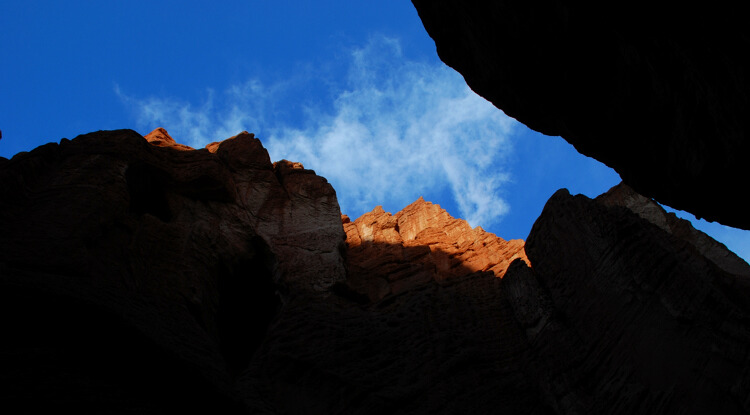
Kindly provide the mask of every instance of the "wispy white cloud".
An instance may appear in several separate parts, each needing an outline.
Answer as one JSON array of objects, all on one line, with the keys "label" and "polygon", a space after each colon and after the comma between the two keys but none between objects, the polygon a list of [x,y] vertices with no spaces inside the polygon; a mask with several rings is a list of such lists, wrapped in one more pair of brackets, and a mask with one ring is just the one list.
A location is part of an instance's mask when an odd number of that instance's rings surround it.
[{"label": "wispy white cloud", "polygon": [[196,147],[234,135],[243,130],[256,132],[275,161],[284,158],[301,162],[329,180],[336,190],[343,212],[356,216],[380,204],[403,206],[425,193],[448,191],[462,215],[473,225],[490,226],[508,212],[509,206],[501,196],[502,187],[510,179],[503,162],[512,152],[510,137],[516,123],[469,89],[458,74],[439,63],[431,64],[411,61],[403,57],[399,41],[376,36],[367,45],[351,52],[345,74],[333,95],[333,101],[321,106],[307,106],[302,121],[291,122],[278,115],[279,98],[295,93],[286,85],[264,85],[256,80],[232,87],[220,95],[209,90],[200,104],[162,98],[135,99],[116,88],[118,95],[134,110],[139,127],[148,129],[163,125],[176,138]]}]

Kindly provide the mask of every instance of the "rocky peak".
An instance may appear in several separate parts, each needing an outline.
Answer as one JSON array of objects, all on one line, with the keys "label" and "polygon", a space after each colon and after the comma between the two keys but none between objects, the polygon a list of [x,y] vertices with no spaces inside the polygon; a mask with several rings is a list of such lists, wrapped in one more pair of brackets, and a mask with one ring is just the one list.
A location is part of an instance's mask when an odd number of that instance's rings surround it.
[{"label": "rocky peak", "polygon": [[[405,240],[410,241],[419,239],[424,240],[429,240],[433,238],[446,239],[454,239],[456,243],[461,244],[482,236],[484,232],[481,228],[473,229],[464,219],[455,219],[438,205],[428,202],[421,197],[397,213],[395,217],[399,225],[400,233]],[[430,233],[438,233],[430,237]]]},{"label": "rocky peak", "polygon": [[167,147],[185,151],[190,150],[194,150],[192,147],[182,144],[177,143],[169,134],[166,129],[160,127],[155,129],[144,137],[150,144],[160,147]]},{"label": "rocky peak", "polygon": [[359,290],[363,291],[372,299],[378,299],[390,294],[396,294],[431,280],[440,281],[476,273],[489,272],[498,277],[502,277],[510,263],[517,258],[527,261],[522,240],[507,241],[478,227],[473,228],[464,220],[454,218],[438,205],[427,201],[421,197],[394,215],[379,206],[352,222],[346,216],[342,221],[347,236],[349,281]]}]

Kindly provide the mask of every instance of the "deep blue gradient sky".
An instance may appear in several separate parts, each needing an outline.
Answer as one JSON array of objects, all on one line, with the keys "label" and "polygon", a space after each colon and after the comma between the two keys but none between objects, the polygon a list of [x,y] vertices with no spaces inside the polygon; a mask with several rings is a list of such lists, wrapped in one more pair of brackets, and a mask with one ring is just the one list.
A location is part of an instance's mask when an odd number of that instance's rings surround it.
[{"label": "deep blue gradient sky", "polygon": [[[157,127],[165,127],[178,142],[198,147],[248,130],[262,140],[273,160],[284,158],[302,162],[334,184],[344,213],[354,218],[378,205],[394,213],[421,196],[505,239],[525,238],[551,193],[561,187],[593,197],[620,182],[617,174],[597,161],[580,155],[564,140],[535,133],[469,91],[460,75],[443,64],[409,0],[355,1],[228,1],[217,3],[190,1],[8,1],[0,3],[0,155],[7,158],[45,143],[97,130],[131,128],[144,135]],[[680,214],[745,258],[750,258],[750,237],[747,232],[695,220],[691,215]]]}]

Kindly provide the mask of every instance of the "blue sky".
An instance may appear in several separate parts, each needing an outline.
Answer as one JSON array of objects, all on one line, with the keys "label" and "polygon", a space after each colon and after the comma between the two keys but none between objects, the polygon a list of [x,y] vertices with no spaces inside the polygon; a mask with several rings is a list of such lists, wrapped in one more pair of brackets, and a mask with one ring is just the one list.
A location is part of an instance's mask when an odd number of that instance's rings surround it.
[{"label": "blue sky", "polygon": [[[562,187],[593,197],[619,182],[619,176],[601,163],[581,155],[561,138],[538,135],[470,91],[460,75],[440,62],[434,46],[409,0],[355,1],[226,1],[222,3],[189,1],[6,1],[0,3],[0,155],[7,158],[45,143],[97,130],[131,128],[145,135],[156,127],[165,127],[178,142],[198,147],[248,130],[262,140],[273,160],[284,158],[300,162],[327,178],[335,186],[343,212],[355,218],[379,204],[394,213],[420,196],[506,239],[525,238],[551,193]],[[745,258],[750,258],[750,237],[747,232],[695,220],[690,214],[680,214]]]}]

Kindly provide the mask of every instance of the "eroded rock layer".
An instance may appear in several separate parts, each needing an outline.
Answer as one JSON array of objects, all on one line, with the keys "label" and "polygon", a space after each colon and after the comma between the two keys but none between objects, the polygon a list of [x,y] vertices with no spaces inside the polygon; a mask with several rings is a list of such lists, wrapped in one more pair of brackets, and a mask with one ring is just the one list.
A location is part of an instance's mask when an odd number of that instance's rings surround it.
[{"label": "eroded rock layer", "polygon": [[425,201],[422,197],[393,216],[379,206],[352,222],[344,218],[344,229],[347,235],[349,283],[367,294],[370,299],[379,300],[386,296],[399,293],[432,280],[442,281],[450,278],[464,276],[478,272],[490,272],[497,277],[502,277],[509,264],[517,258],[526,258],[522,240],[506,241],[478,227],[472,229],[466,221],[452,217],[438,205]]},{"label": "eroded rock layer", "polygon": [[615,169],[624,181],[639,192],[660,202],[707,219],[750,230],[750,222],[743,199],[750,175],[745,165],[750,158],[750,78],[750,65],[746,55],[750,45],[750,32],[737,3],[679,4],[635,1],[621,7],[610,4],[598,5],[564,0],[514,1],[412,0],[427,31],[434,40],[441,60],[461,73],[470,87],[509,115],[537,131],[567,139],[580,153],[593,157]]}]

